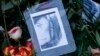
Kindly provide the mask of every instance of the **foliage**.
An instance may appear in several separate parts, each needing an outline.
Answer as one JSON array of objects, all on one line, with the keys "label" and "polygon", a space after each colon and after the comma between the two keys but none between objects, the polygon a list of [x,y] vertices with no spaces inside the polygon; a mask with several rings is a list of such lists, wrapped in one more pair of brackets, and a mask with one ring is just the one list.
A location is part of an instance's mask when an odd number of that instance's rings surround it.
[{"label": "foliage", "polygon": [[[92,22],[89,22],[85,20],[84,21],[84,17],[82,17],[82,12],[83,12],[87,13],[88,12],[84,11],[85,6],[84,8],[82,1],[82,0],[81,1],[79,0],[76,1],[76,0],[73,1],[75,2],[73,2],[69,4],[68,3],[67,10],[68,8],[67,13],[69,20],[73,33],[74,37],[77,47],[77,48],[76,52],[69,54],[67,55],[70,56],[91,56],[91,50],[90,52],[91,48],[93,48],[100,47],[100,35],[99,37],[100,33],[99,35],[100,31],[100,25],[99,27],[100,21],[98,20],[97,20],[94,22],[90,21]],[[91,12],[88,10],[89,13],[88,14],[88,15],[92,15]],[[91,19],[93,18],[89,17],[87,18],[91,18]]]}]

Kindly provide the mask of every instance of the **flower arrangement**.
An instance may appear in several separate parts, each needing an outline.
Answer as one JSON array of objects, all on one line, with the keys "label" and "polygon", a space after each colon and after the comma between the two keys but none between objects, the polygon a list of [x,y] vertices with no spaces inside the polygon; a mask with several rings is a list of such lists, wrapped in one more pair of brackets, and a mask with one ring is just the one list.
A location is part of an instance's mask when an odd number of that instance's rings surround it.
[{"label": "flower arrangement", "polygon": [[[18,26],[13,27],[9,32],[8,30],[8,36],[9,34],[10,38],[17,42],[19,42],[18,44],[20,44],[15,46],[14,46],[10,44],[4,47],[3,52],[5,56],[33,56],[33,50],[32,45],[31,38],[27,39],[27,41],[23,44],[25,45],[21,45],[20,43],[19,40],[20,40],[22,36],[21,37],[22,33],[22,29]],[[9,41],[10,41],[10,40],[9,39]]]}]

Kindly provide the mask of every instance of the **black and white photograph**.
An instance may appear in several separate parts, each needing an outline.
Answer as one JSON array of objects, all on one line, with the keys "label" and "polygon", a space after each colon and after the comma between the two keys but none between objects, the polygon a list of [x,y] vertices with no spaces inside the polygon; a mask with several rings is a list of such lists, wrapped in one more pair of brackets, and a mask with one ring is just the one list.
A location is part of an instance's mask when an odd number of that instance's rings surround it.
[{"label": "black and white photograph", "polygon": [[52,9],[48,9],[41,11],[40,11],[36,13],[30,14],[31,19],[32,23],[33,26],[36,34],[37,38],[40,48],[41,51],[49,50],[52,49],[63,46],[68,44],[67,37],[65,33],[65,32],[61,19],[59,12],[57,8],[50,8]]}]

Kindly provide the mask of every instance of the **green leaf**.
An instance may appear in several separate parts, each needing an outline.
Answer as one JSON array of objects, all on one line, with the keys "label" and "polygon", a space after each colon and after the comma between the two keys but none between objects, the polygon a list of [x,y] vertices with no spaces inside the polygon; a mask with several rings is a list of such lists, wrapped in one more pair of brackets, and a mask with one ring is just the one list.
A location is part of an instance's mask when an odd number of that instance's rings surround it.
[{"label": "green leaf", "polygon": [[89,25],[83,25],[81,29],[82,32],[86,27],[87,29]]},{"label": "green leaf", "polygon": [[18,0],[11,0],[11,2],[13,5],[17,5],[18,4]]},{"label": "green leaf", "polygon": [[5,2],[2,2],[1,7],[2,7],[2,11],[5,11],[10,9],[13,8],[13,4],[12,6],[11,2],[9,2],[5,4]]},{"label": "green leaf", "polygon": [[99,47],[100,45],[100,36],[98,32],[96,30],[96,40],[98,44]]},{"label": "green leaf", "polygon": [[70,19],[74,14],[74,10],[72,9],[71,8],[68,12],[68,18]]}]

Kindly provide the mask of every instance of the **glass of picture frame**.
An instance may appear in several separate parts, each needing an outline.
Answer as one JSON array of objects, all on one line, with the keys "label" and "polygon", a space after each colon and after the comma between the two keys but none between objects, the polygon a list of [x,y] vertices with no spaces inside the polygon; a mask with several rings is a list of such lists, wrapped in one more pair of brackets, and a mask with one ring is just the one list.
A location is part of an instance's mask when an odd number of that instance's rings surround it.
[{"label": "glass of picture frame", "polygon": [[66,34],[65,34],[63,26],[61,21],[61,17],[60,16],[57,8],[52,8],[50,9],[41,11],[30,15],[31,17],[32,23],[34,27],[36,34],[39,44],[41,51],[42,51],[46,50],[51,49],[65,45],[67,45],[68,44]]}]

